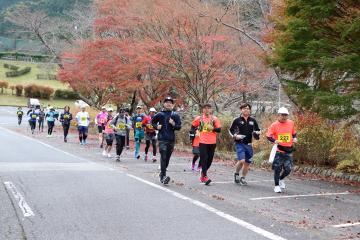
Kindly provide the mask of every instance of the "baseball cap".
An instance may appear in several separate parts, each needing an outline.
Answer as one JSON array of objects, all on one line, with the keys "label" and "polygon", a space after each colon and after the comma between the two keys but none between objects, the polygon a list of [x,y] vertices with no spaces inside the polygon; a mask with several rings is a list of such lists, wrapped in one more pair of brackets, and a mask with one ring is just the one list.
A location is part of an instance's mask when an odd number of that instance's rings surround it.
[{"label": "baseball cap", "polygon": [[151,107],[149,110],[149,112],[157,112],[155,108]]},{"label": "baseball cap", "polygon": [[163,102],[166,103],[164,102],[171,101],[173,103],[174,103],[174,99],[173,101],[172,97],[169,96],[165,98]]},{"label": "baseball cap", "polygon": [[287,108],[283,107],[281,107],[280,109],[279,107],[278,114],[284,114],[289,115],[289,112]]}]

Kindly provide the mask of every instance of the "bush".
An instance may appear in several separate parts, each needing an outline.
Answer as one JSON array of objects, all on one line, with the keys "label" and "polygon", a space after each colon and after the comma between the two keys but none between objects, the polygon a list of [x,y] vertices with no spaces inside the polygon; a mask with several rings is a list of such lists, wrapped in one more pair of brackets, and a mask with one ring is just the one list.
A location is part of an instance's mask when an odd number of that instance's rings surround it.
[{"label": "bush", "polygon": [[38,80],[57,80],[57,76],[52,74],[37,74],[36,76]]},{"label": "bush", "polygon": [[17,71],[6,72],[5,75],[6,73],[6,77],[16,77],[24,75],[30,72],[31,71],[31,67],[26,67]]},{"label": "bush", "polygon": [[340,170],[345,171],[351,173],[360,173],[360,149],[358,148],[351,150],[343,160],[341,160],[337,166],[337,170]]},{"label": "bush", "polygon": [[66,99],[70,99],[75,100],[80,98],[79,94],[76,92],[69,90],[61,90],[59,89],[55,91],[54,97],[57,98]]},{"label": "bush", "polygon": [[22,96],[23,90],[24,87],[21,85],[17,85],[15,86],[16,92],[16,96]]},{"label": "bush", "polygon": [[51,94],[54,92],[54,89],[49,87],[40,86],[35,84],[33,84],[25,86],[24,91],[25,89],[25,96],[31,98],[39,98],[50,99]]},{"label": "bush", "polygon": [[0,86],[2,95],[4,93],[4,89],[7,89],[9,85],[8,82],[4,81],[0,81]]},{"label": "bush", "polygon": [[3,68],[5,68],[16,71],[20,68],[17,66],[5,63],[3,66],[5,67]]}]

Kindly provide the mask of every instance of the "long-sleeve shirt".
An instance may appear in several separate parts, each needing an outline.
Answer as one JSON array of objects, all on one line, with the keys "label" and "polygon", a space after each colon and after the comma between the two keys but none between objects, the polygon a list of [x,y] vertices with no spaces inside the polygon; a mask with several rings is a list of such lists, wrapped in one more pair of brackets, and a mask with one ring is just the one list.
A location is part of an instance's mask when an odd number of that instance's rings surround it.
[{"label": "long-sleeve shirt", "polygon": [[235,140],[236,142],[246,144],[252,143],[252,136],[254,131],[260,131],[260,129],[256,120],[250,116],[246,119],[242,116],[239,117],[234,119],[231,126],[229,130],[230,135],[232,136],[236,134],[238,135],[242,135],[246,136],[243,139]]},{"label": "long-sleeve shirt", "polygon": [[[158,113],[154,116],[152,120],[152,124],[155,129],[157,129],[157,125],[162,125],[162,128],[159,130],[158,135],[158,140],[161,141],[171,141],[171,142],[175,141],[175,131],[181,129],[181,121],[180,117],[176,112],[168,110],[162,110],[162,111]],[[176,125],[172,126],[169,122],[170,119],[173,119]]]},{"label": "long-sleeve shirt", "polygon": [[115,134],[121,136],[126,136],[126,130],[131,128],[131,121],[129,121],[127,117],[118,115],[115,117],[114,117],[110,123],[110,125],[114,130]]}]

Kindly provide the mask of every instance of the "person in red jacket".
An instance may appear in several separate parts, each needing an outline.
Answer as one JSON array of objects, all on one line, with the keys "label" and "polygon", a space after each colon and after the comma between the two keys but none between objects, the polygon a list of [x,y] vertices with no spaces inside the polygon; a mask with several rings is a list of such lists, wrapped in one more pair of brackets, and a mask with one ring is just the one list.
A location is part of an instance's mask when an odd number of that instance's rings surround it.
[{"label": "person in red jacket", "polygon": [[191,125],[194,127],[199,129],[200,135],[199,137],[200,141],[199,147],[200,151],[200,162],[202,169],[200,179],[200,181],[206,185],[209,185],[211,181],[208,177],[207,173],[212,163],[216,147],[216,141],[217,133],[221,133],[221,127],[219,119],[217,117],[213,116],[212,105],[207,103],[202,106],[202,115],[195,118]]},{"label": "person in red jacket", "polygon": [[157,149],[157,135],[156,131],[152,125],[152,119],[155,115],[157,111],[156,110],[156,109],[152,107],[149,111],[149,115],[146,116],[143,120],[143,126],[145,126],[145,142],[146,140],[145,155],[144,160],[147,161],[148,159],[148,151],[150,147],[150,142],[152,145],[153,155],[152,159],[153,163],[157,161],[156,157]]}]

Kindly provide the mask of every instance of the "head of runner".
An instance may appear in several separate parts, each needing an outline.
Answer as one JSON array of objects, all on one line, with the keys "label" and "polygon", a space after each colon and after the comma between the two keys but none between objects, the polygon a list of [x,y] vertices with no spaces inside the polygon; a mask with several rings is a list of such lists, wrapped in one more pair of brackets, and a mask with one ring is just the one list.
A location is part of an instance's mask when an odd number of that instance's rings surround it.
[{"label": "head of runner", "polygon": [[150,116],[154,116],[156,113],[157,112],[155,108],[151,107],[153,108],[150,108],[149,113]]},{"label": "head of runner", "polygon": [[288,118],[289,114],[288,109],[284,107],[281,107],[278,111],[278,121],[284,123],[282,122],[286,122]]},{"label": "head of runner", "polygon": [[212,114],[212,105],[208,103],[206,103],[202,105],[202,111],[204,115],[205,113],[205,116],[208,116]]},{"label": "head of runner", "polygon": [[64,108],[64,112],[70,112],[70,107],[69,106],[65,106]]},{"label": "head of runner", "polygon": [[243,117],[246,117],[250,116],[251,109],[251,105],[247,103],[245,103],[240,106],[241,113]]},{"label": "head of runner", "polygon": [[174,100],[170,97],[166,97],[164,100],[163,105],[164,109],[169,111],[173,110],[174,106]]},{"label": "head of runner", "polygon": [[141,114],[142,112],[142,107],[141,106],[137,106],[136,111],[137,114]]}]

